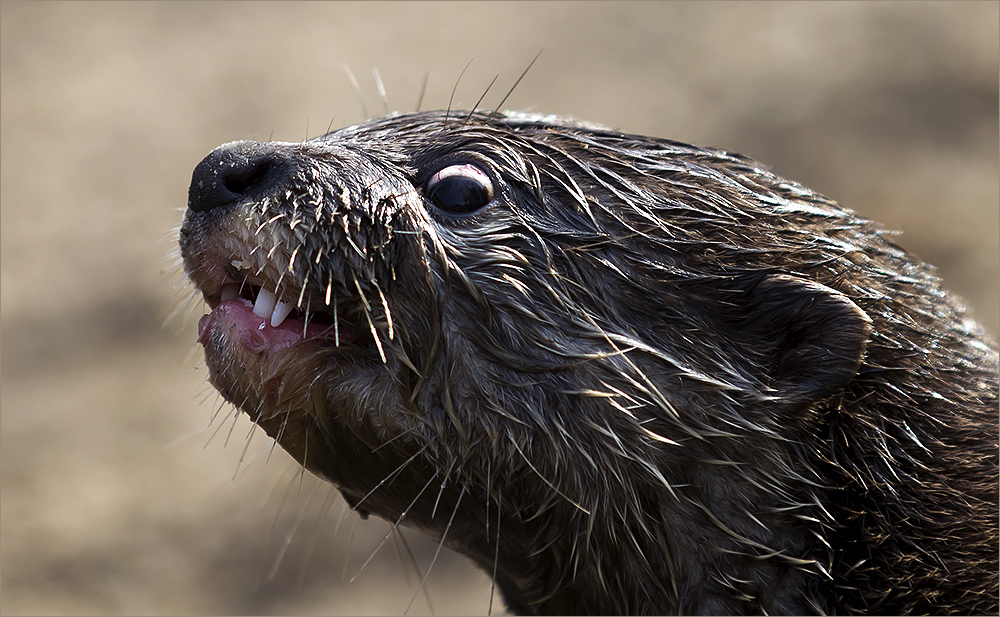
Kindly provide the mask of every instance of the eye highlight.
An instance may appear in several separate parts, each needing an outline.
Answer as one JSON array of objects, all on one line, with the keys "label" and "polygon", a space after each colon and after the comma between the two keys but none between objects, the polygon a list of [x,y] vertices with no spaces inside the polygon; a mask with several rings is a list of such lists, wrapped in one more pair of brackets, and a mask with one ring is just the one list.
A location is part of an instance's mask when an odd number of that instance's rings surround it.
[{"label": "eye highlight", "polygon": [[479,210],[491,202],[494,196],[493,185],[488,175],[472,164],[455,164],[443,168],[434,174],[426,181],[425,194],[434,206],[446,213],[460,215],[470,214]]}]

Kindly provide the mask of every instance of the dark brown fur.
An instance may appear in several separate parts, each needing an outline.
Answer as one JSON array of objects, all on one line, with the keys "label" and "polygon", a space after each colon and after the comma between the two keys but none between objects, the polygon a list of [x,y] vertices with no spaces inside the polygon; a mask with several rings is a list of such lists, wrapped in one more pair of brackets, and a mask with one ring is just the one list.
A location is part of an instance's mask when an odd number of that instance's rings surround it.
[{"label": "dark brown fur", "polygon": [[[466,554],[494,577],[511,610],[523,613],[996,613],[998,609],[998,350],[926,266],[892,243],[878,226],[741,156],[549,118],[428,111],[376,120],[299,144],[238,142],[217,150],[196,168],[180,244],[187,271],[214,308],[225,282],[262,286],[297,304],[304,319],[337,325],[337,340],[312,338],[277,349],[250,345],[219,310],[201,332],[212,382],[306,467],[335,484],[355,509],[419,528]],[[445,213],[427,199],[428,177],[452,163],[473,163],[491,178],[496,195],[489,206],[463,216]]]}]

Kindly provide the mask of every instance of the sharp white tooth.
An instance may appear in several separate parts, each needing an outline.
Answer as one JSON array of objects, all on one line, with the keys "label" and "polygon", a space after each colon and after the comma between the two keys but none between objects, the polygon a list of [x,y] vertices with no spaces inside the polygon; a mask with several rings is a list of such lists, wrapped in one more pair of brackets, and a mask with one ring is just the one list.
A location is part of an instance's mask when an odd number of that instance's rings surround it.
[{"label": "sharp white tooth", "polygon": [[271,327],[278,327],[286,318],[292,310],[294,306],[293,304],[282,301],[278,301],[276,304],[270,320]]},{"label": "sharp white tooth", "polygon": [[274,309],[276,301],[276,297],[274,293],[262,288],[259,293],[257,299],[254,304],[253,312],[259,316],[265,318],[270,318]]},{"label": "sharp white tooth", "polygon": [[220,301],[224,302],[239,297],[239,285],[232,283],[230,283],[223,286],[221,290],[221,297]]}]

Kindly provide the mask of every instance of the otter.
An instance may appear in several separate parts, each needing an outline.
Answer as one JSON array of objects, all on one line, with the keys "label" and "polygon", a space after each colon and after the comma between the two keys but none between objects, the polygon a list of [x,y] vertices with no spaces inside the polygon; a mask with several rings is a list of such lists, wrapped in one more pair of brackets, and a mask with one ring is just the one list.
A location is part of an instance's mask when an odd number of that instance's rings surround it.
[{"label": "otter", "polygon": [[186,272],[211,309],[198,325],[211,383],[306,468],[335,485],[356,511],[416,528],[470,557],[493,578],[510,611],[524,614],[997,613],[998,600],[998,349],[955,296],[944,290],[932,269],[893,243],[881,227],[740,155],[548,116],[502,113],[440,111],[390,115],[298,143],[240,141],[220,146],[195,167],[179,241]]}]

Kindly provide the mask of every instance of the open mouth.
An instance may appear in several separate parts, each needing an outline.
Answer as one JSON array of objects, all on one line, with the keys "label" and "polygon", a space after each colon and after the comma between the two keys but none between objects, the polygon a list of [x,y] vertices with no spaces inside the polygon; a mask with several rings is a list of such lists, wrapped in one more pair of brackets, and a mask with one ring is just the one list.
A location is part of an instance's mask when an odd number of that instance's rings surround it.
[{"label": "open mouth", "polygon": [[243,346],[254,352],[285,347],[298,342],[317,339],[338,346],[345,344],[360,344],[359,338],[336,316],[324,310],[301,310],[295,301],[279,296],[262,286],[245,281],[239,284],[231,279],[224,283],[217,294],[205,295],[212,312],[202,317],[199,323],[199,341],[206,344],[211,332],[222,329],[239,335],[239,339]]},{"label": "open mouth", "polygon": [[254,285],[248,282],[241,284],[230,282],[223,285],[220,291],[220,303],[237,299],[242,299],[249,302],[253,313],[262,318],[272,327],[276,328],[281,326],[287,320],[294,322],[333,325],[333,317],[319,311],[311,311],[307,319],[305,313],[296,307],[296,303],[278,298],[276,294],[259,285]]}]

